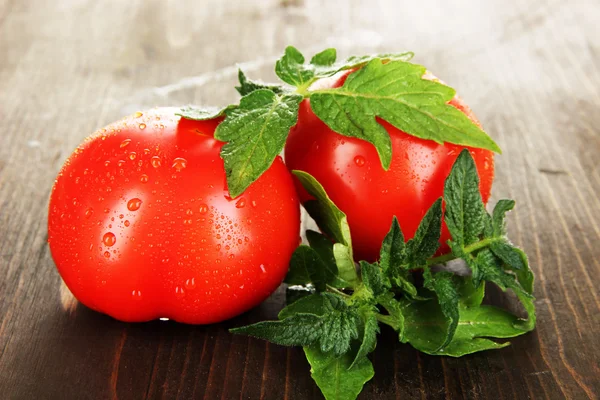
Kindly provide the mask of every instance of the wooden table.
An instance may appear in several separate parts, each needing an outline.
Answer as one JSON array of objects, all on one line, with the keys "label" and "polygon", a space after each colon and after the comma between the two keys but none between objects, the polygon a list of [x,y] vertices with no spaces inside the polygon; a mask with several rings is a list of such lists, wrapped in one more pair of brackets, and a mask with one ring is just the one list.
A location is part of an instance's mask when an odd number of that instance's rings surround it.
[{"label": "wooden table", "polygon": [[158,105],[202,104],[221,105],[235,101],[236,61],[253,77],[273,79],[273,60],[291,43],[310,54],[331,45],[342,55],[413,49],[416,59],[459,90],[505,151],[498,159],[493,201],[506,196],[517,200],[517,210],[510,216],[510,237],[528,253],[537,277],[538,329],[515,340],[510,348],[455,359],[426,356],[396,342],[386,329],[372,358],[377,374],[361,395],[361,399],[464,398],[558,398],[579,399],[600,397],[600,217],[600,2],[589,0],[553,1],[492,0],[467,2],[442,0],[403,3],[395,0],[334,2],[300,0],[184,1],[0,0],[0,397],[10,399],[134,399],[146,398],[261,399],[319,399],[301,351],[229,334],[227,328],[267,317],[273,318],[284,302],[281,290],[252,312],[223,324],[211,326],[187,326],[171,322],[124,324],[80,306],[67,291],[54,267],[46,241],[47,201],[53,180],[63,161],[81,140],[97,128],[124,115]]}]

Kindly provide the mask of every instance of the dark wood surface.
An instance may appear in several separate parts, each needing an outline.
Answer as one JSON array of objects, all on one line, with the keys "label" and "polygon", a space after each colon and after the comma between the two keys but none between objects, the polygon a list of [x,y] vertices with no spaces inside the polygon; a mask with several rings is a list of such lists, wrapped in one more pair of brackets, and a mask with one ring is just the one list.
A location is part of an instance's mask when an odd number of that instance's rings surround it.
[{"label": "dark wood surface", "polygon": [[186,1],[0,0],[0,399],[318,399],[319,395],[301,351],[229,334],[227,328],[275,315],[284,302],[281,291],[250,313],[216,326],[192,326],[160,321],[142,324],[125,324],[86,309],[72,298],[56,271],[46,243],[47,202],[52,182],[63,161],[81,140],[96,129],[124,115],[154,106],[192,103],[221,105],[235,100],[235,63],[240,61],[251,76],[272,79],[272,62],[289,43],[311,53],[330,45],[338,48],[342,56],[380,51],[414,50],[417,60],[458,89],[505,151],[498,158],[493,200],[506,196],[517,199],[517,209],[510,217],[510,236],[528,253],[537,277],[538,328],[506,349],[454,359],[426,356],[396,342],[393,334],[385,329],[373,357],[376,375],[360,397],[364,399],[445,399],[599,398],[600,388],[600,137],[600,2],[589,0],[383,1],[322,2],[309,0]]}]

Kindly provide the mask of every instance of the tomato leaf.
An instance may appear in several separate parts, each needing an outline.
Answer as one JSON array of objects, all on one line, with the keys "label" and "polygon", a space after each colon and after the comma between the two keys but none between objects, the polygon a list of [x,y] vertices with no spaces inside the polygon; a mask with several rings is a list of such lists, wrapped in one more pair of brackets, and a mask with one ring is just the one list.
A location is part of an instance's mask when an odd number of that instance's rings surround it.
[{"label": "tomato leaf", "polygon": [[213,119],[219,117],[223,115],[228,111],[238,107],[235,105],[230,105],[220,108],[215,108],[211,107],[207,108],[201,108],[193,106],[189,106],[182,108],[179,112],[174,114],[182,117],[186,119],[195,120],[208,120]]},{"label": "tomato leaf", "polygon": [[397,60],[408,61],[413,57],[413,53],[409,52],[380,54],[381,55],[370,55],[358,57],[351,57],[339,63],[336,63],[337,54],[336,49],[332,48],[326,49],[312,57],[309,63],[305,63],[305,57],[299,50],[292,46],[288,46],[285,50],[284,55],[276,62],[275,71],[279,78],[283,81],[298,88],[300,92],[304,92],[310,85],[318,79],[331,76],[338,72],[362,66],[376,58],[386,61]]},{"label": "tomato leaf", "polygon": [[334,295],[327,293],[315,293],[302,298],[282,309],[278,315],[278,319],[282,320],[299,313],[303,313],[314,314],[320,316],[334,309],[333,304],[337,304],[338,299]]},{"label": "tomato leaf", "polygon": [[406,333],[405,338],[413,347],[428,354],[458,357],[480,351],[506,347],[510,343],[497,343],[490,338],[509,338],[521,335],[527,331],[519,327],[518,318],[508,312],[492,306],[469,307],[461,306],[459,311],[460,317],[453,340],[445,347],[439,351],[437,344],[446,336],[446,320],[437,301],[412,303],[404,308],[405,316]]},{"label": "tomato leaf", "polygon": [[455,334],[459,320],[459,299],[457,291],[453,281],[454,274],[447,272],[439,272],[433,275],[428,267],[424,272],[424,286],[436,293],[440,308],[447,322],[446,335],[442,342],[436,350],[437,351],[441,350],[451,342]]},{"label": "tomato leaf", "polygon": [[450,173],[445,182],[444,193],[444,200],[446,204],[445,217],[445,221],[452,237],[452,242],[456,245],[452,248],[457,248],[461,249],[470,244],[478,240],[484,228],[484,223],[485,211],[479,190],[479,179],[474,161],[468,150],[465,149],[460,153],[453,166]]},{"label": "tomato leaf", "polygon": [[311,375],[319,387],[326,400],[354,400],[362,390],[364,384],[374,377],[374,370],[371,362],[365,357],[361,357],[358,361],[354,363],[355,359],[351,353],[347,353],[341,356],[337,356],[330,352],[324,352],[316,346],[304,347],[306,357],[311,366]]},{"label": "tomato leaf", "polygon": [[501,236],[506,234],[506,229],[505,225],[506,213],[512,210],[515,205],[515,201],[506,199],[500,199],[494,208],[492,218],[493,236]]},{"label": "tomato leaf", "polygon": [[455,95],[454,89],[432,80],[424,79],[425,67],[407,62],[394,60],[384,63],[382,59],[376,58],[367,63],[363,68],[349,75],[342,87],[330,89],[321,89],[310,92],[311,106],[314,113],[333,130],[341,134],[365,140],[374,145],[380,157],[383,168],[388,170],[391,160],[391,144],[388,132],[376,121],[377,116],[410,135],[440,143],[452,143],[500,152],[498,145],[480,128],[462,112],[448,103]]},{"label": "tomato leaf", "polygon": [[383,295],[382,295],[377,298],[378,304],[384,308],[388,313],[385,317],[389,319],[388,323],[394,330],[398,332],[400,341],[405,343],[404,336],[405,321],[404,317],[403,310],[404,305],[397,300],[392,292],[389,292]]},{"label": "tomato leaf", "polygon": [[371,291],[373,298],[384,294],[390,290],[391,286],[389,279],[385,276],[381,268],[377,262],[372,264],[365,261],[360,261],[360,265],[362,282],[365,287]]},{"label": "tomato leaf", "polygon": [[375,313],[371,311],[366,311],[363,316],[363,323],[361,326],[361,331],[359,337],[361,343],[352,363],[348,368],[350,370],[375,349],[377,339],[377,335],[380,331],[377,319]]},{"label": "tomato leaf", "polygon": [[[320,315],[312,313],[296,313],[279,321],[265,321],[239,328],[233,328],[230,332],[261,338],[276,344],[291,346],[304,346],[313,344],[318,345],[323,352],[331,352],[335,355],[342,355],[350,349],[351,340],[358,338],[358,325],[360,321],[360,317],[355,308],[350,308],[343,300],[337,300],[337,296],[324,297],[329,303],[323,306],[327,311]],[[294,305],[303,300],[299,300],[288,307],[301,307]]]},{"label": "tomato leaf", "polygon": [[352,248],[350,231],[346,216],[329,198],[323,187],[316,179],[306,172],[300,171],[292,171],[307,191],[316,200],[310,200],[304,203],[305,208],[309,214],[317,223],[323,232],[329,237],[336,241],[333,247],[333,253],[337,264],[339,277],[350,284],[355,284],[357,277],[354,262],[352,255]]},{"label": "tomato leaf", "polygon": [[395,268],[399,267],[404,263],[405,255],[405,243],[403,234],[396,217],[394,215],[392,222],[392,224],[389,231],[384,238],[380,252],[380,257],[379,261],[381,268],[385,271],[391,268]]},{"label": "tomato leaf", "polygon": [[221,149],[221,156],[224,161],[228,187],[231,197],[237,197],[267,170],[271,165],[276,157],[282,150],[291,127],[296,124],[299,104],[303,97],[296,94],[289,94],[279,95],[270,90],[264,89],[259,89],[248,94],[241,99],[239,107],[231,109],[225,111],[226,118],[217,128],[215,132],[215,139],[227,142]]},{"label": "tomato leaf", "polygon": [[[351,283],[343,279],[339,274],[339,270],[337,264],[336,257],[334,253],[334,244],[325,236],[317,232],[310,230],[306,230],[306,236],[311,248],[316,251],[321,259],[325,264],[327,270],[330,271],[327,282],[330,285],[337,288],[343,288],[352,287]],[[337,250],[339,253],[348,250],[343,245],[342,248]],[[343,254],[338,254],[338,257],[344,257]],[[343,265],[344,261],[341,262]]]},{"label": "tomato leaf", "polygon": [[424,266],[428,258],[432,257],[438,249],[442,223],[442,199],[438,198],[431,206],[421,221],[413,238],[407,242],[407,262],[414,268]]},{"label": "tomato leaf", "polygon": [[250,80],[240,68],[238,71],[238,78],[240,85],[235,87],[240,95],[244,96],[254,91],[261,89],[267,89],[277,94],[282,94],[286,91],[281,85],[273,84],[266,83],[254,80]]},{"label": "tomato leaf", "polygon": [[325,263],[314,249],[306,245],[300,245],[292,255],[289,271],[285,278],[285,282],[292,285],[305,285],[311,282],[320,293],[325,290],[328,283],[336,278],[337,270],[331,270],[329,265]]}]

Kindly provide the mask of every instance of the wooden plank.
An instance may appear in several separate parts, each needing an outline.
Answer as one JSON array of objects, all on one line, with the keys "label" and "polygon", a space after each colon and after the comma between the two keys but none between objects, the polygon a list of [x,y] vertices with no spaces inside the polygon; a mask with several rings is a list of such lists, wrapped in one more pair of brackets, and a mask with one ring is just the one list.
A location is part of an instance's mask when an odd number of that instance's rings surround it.
[{"label": "wooden plank", "polygon": [[330,45],[338,48],[341,55],[408,49],[416,51],[417,60],[458,89],[503,148],[504,154],[498,157],[493,201],[503,197],[516,198],[518,205],[511,217],[511,238],[528,252],[537,277],[538,328],[533,333],[516,339],[508,349],[453,359],[427,356],[395,341],[393,332],[385,330],[373,357],[376,375],[360,397],[364,399],[454,398],[598,398],[600,394],[600,294],[598,290],[600,225],[600,40],[597,25],[600,3],[583,0],[523,2],[516,0],[473,2],[435,0],[404,5],[394,0],[331,2],[277,0],[236,2],[151,1],[31,0],[0,0],[0,393],[11,399],[101,398],[310,399],[319,397],[301,350],[285,348],[226,333],[230,327],[274,316],[282,304],[281,292],[251,312],[226,323],[204,327],[161,322],[128,325],[90,311],[72,299],[53,266],[46,242],[46,205],[53,180],[64,159],[82,139],[97,128],[128,113],[155,106],[194,103],[220,105],[234,101],[235,63],[240,61],[251,76],[272,80],[272,62],[289,43],[311,53]]}]

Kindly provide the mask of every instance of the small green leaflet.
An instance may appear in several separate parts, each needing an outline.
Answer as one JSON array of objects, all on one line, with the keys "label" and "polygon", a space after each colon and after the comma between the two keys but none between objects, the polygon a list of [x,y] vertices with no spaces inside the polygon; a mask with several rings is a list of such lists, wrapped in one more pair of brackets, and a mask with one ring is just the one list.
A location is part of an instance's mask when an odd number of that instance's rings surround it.
[{"label": "small green leaflet", "polygon": [[390,268],[398,268],[403,264],[405,256],[405,243],[403,234],[396,217],[394,215],[392,222],[391,228],[384,238],[380,252],[380,256],[379,263],[383,270],[386,271]]},{"label": "small green leaflet", "polygon": [[410,135],[440,143],[445,142],[474,147],[500,152],[498,145],[462,112],[448,103],[455,96],[455,90],[436,81],[423,79],[426,69],[422,66],[402,61],[390,61],[384,64],[381,59],[373,59],[361,69],[349,75],[341,88],[313,90],[310,95],[312,111],[333,130],[341,134],[365,140],[374,145],[380,157],[383,168],[388,170],[391,160],[391,142],[387,130],[376,120],[377,116]]},{"label": "small green leaflet", "polygon": [[[233,333],[239,333],[267,340],[280,345],[295,346],[318,345],[323,352],[331,352],[335,355],[341,355],[349,350],[351,341],[358,338],[358,325],[360,321],[360,317],[355,309],[351,308],[342,301],[331,301],[329,297],[325,299],[330,303],[323,305],[325,312],[321,315],[309,313],[298,312],[279,321],[265,321],[243,327],[229,330]],[[297,309],[305,304],[307,298],[298,301],[289,306]],[[289,310],[285,313],[292,314]]]},{"label": "small green leaflet", "polygon": [[299,180],[308,193],[316,199],[308,201],[303,205],[311,217],[318,222],[320,229],[329,237],[335,239],[336,242],[333,247],[333,252],[337,265],[340,279],[352,284],[356,281],[357,277],[351,250],[351,238],[346,216],[329,198],[323,187],[316,179],[306,172],[296,170],[292,172]]},{"label": "small green leaflet", "polygon": [[379,305],[383,307],[388,314],[383,317],[388,319],[387,324],[391,326],[394,330],[398,332],[400,341],[405,343],[404,336],[404,318],[403,309],[404,305],[394,298],[394,293],[389,292],[377,298],[377,300]]},{"label": "small green leaflet", "polygon": [[492,306],[469,307],[461,306],[459,311],[460,317],[453,340],[443,349],[439,350],[439,344],[446,335],[446,319],[436,301],[418,302],[409,304],[404,308],[405,326],[405,342],[409,343],[415,348],[428,354],[458,357],[483,350],[498,349],[509,345],[509,343],[497,343],[489,338],[508,338],[521,335],[527,331],[520,328],[518,318],[508,312]]},{"label": "small green leaflet", "polygon": [[282,309],[278,315],[278,319],[282,320],[299,313],[310,314],[321,316],[326,313],[335,309],[340,299],[335,296],[335,295],[327,293],[315,293],[302,298]]},{"label": "small green leaflet", "polygon": [[238,107],[235,105],[229,105],[222,108],[200,108],[192,106],[188,106],[181,109],[176,115],[180,116],[186,119],[195,120],[208,120],[213,119],[219,117],[223,115],[228,111]]},{"label": "small green leaflet", "polygon": [[464,149],[460,153],[453,166],[450,174],[445,181],[444,194],[444,200],[446,204],[445,217],[445,221],[451,234],[453,243],[460,249],[478,240],[484,228],[484,223],[485,211],[479,190],[479,179],[474,161],[468,150]]},{"label": "small green leaflet", "polygon": [[363,324],[361,324],[361,332],[359,335],[361,343],[360,346],[352,363],[348,369],[350,370],[364,359],[375,349],[377,339],[377,335],[379,332],[379,324],[377,319],[375,313],[367,309],[364,313],[363,320]]},{"label": "small green leaflet", "polygon": [[413,266],[413,268],[426,265],[427,259],[433,256],[439,247],[439,241],[441,233],[442,219],[442,199],[440,198],[433,203],[423,218],[413,238],[408,241],[406,246],[407,248],[406,254],[408,259],[405,262]]},{"label": "small green leaflet", "polygon": [[356,398],[362,390],[364,384],[374,377],[374,370],[371,362],[366,357],[362,357],[354,363],[355,358],[350,352],[338,357],[332,354],[323,352],[316,346],[310,347],[304,347],[306,357],[311,366],[311,375],[319,387],[326,400],[352,400]]},{"label": "small green leaflet", "polygon": [[293,254],[290,263],[290,267],[284,282],[293,285],[305,285],[312,282],[318,292],[325,291],[327,283],[335,280],[337,273],[337,268],[334,270],[329,269],[330,265],[326,264],[320,257],[318,253],[312,248],[306,245],[300,245]]},{"label": "small green leaflet", "polygon": [[226,118],[217,128],[215,132],[215,139],[228,142],[223,146],[221,152],[225,167],[229,192],[231,197],[237,197],[269,168],[275,158],[282,150],[291,127],[296,124],[299,104],[303,97],[296,94],[278,95],[270,90],[264,89],[259,89],[248,94],[241,99],[239,107],[225,111]]},{"label": "small green leaflet", "polygon": [[360,57],[353,56],[339,63],[336,63],[337,53],[334,48],[330,48],[326,49],[312,57],[309,63],[305,63],[305,57],[299,50],[292,46],[288,46],[285,50],[284,55],[276,62],[275,71],[279,78],[283,81],[291,85],[298,87],[299,92],[304,92],[312,83],[321,78],[329,77],[340,71],[359,67],[376,58],[382,59],[386,61],[397,60],[408,61],[413,57],[413,53],[409,52],[362,56]]},{"label": "small green leaflet", "polygon": [[[328,278],[327,283],[336,288],[343,288],[352,287],[351,283],[346,281],[339,276],[334,247],[336,246],[325,236],[317,232],[310,230],[306,230],[306,236],[311,248],[316,251],[323,262],[325,263],[326,267],[333,275]],[[342,245],[341,249],[337,249],[338,253],[342,251],[348,252],[346,247]],[[338,257],[343,256],[341,253]]]},{"label": "small green leaflet", "polygon": [[391,286],[388,278],[384,274],[381,268],[377,262],[372,264],[365,261],[360,261],[361,274],[361,278],[365,287],[369,289],[373,297],[377,297],[384,294],[390,290]]},{"label": "small green leaflet", "polygon": [[455,334],[459,320],[459,297],[453,281],[454,274],[447,272],[439,272],[433,275],[428,267],[424,269],[424,286],[429,289],[435,292],[438,298],[438,302],[441,310],[447,321],[447,326],[445,338],[435,351],[440,351],[451,342]]},{"label": "small green leaflet", "polygon": [[272,91],[277,94],[284,94],[284,89],[281,85],[264,83],[259,81],[250,80],[240,68],[238,71],[238,78],[240,85],[235,87],[240,95],[244,96],[254,91],[261,89],[267,89]]}]

